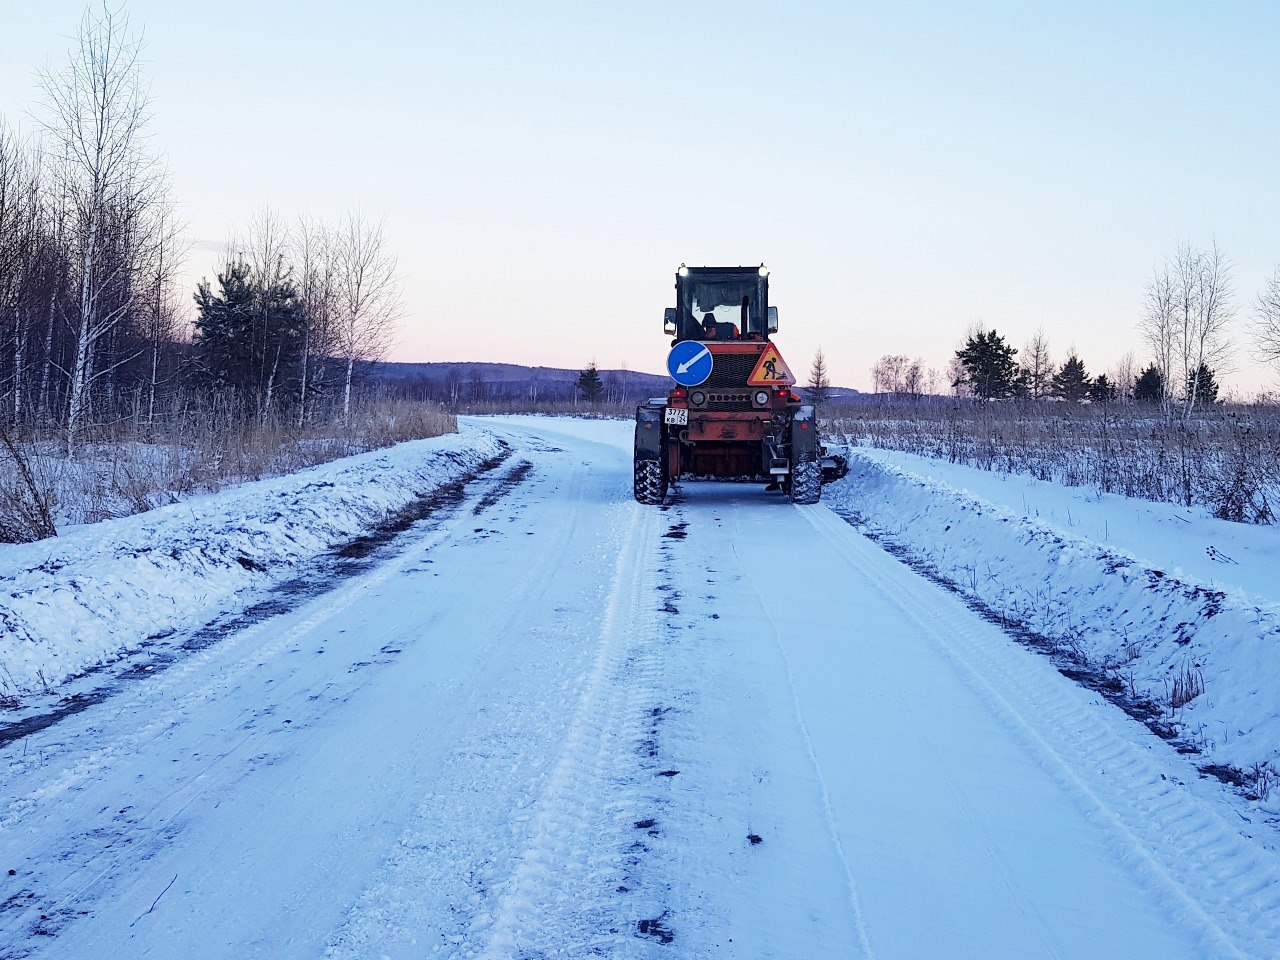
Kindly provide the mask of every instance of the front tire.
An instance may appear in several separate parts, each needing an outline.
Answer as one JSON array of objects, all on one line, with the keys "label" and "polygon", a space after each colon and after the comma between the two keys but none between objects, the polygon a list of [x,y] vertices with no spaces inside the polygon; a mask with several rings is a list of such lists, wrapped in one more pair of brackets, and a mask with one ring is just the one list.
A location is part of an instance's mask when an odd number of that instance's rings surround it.
[{"label": "front tire", "polygon": [[815,504],[820,501],[822,481],[822,472],[821,463],[815,460],[797,462],[793,464],[789,491],[792,502],[799,504]]},{"label": "front tire", "polygon": [[662,505],[666,497],[668,482],[660,460],[635,460],[633,491],[635,500],[641,504],[652,505]]}]

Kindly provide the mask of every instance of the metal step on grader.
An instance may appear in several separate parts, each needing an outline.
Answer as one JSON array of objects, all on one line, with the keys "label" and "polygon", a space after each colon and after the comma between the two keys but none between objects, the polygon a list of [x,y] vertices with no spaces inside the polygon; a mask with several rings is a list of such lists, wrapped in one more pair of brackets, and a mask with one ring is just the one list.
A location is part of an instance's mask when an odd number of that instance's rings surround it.
[{"label": "metal step on grader", "polygon": [[665,331],[674,338],[667,364],[674,383],[667,397],[654,398],[637,408],[634,455],[634,496],[641,504],[663,504],[670,482],[679,479],[745,479],[762,481],[799,504],[818,503],[822,485],[847,473],[846,458],[827,451],[819,437],[815,410],[791,389],[797,382],[770,336],[778,331],[778,310],[769,304],[769,271],[764,267],[680,267],[676,276],[677,306],[665,309]]}]

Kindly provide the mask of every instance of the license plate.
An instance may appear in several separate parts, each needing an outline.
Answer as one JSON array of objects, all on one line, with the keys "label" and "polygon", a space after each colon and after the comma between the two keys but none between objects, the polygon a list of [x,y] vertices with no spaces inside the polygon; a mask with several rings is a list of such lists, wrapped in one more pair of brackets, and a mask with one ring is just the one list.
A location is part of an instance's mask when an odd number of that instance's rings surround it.
[{"label": "license plate", "polygon": [[664,420],[667,425],[686,426],[688,423],[688,408],[669,408],[665,409]]}]

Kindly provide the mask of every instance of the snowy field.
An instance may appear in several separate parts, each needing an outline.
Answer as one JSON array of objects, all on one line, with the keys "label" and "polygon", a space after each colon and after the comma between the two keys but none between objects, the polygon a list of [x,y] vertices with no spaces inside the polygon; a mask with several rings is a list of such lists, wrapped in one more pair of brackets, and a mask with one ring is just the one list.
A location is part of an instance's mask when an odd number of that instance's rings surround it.
[{"label": "snowy field", "polygon": [[[84,632],[131,637],[154,615],[170,633],[153,647],[102,640],[75,655],[81,666],[126,649],[125,657],[46,695],[19,683],[0,733],[0,957],[81,958],[827,958],[1260,958],[1280,956],[1280,868],[1273,808],[1196,771],[1205,755],[1186,755],[1018,638],[1013,606],[1003,624],[974,611],[1024,587],[1082,617],[1086,654],[1109,650],[1124,603],[1141,634],[1135,670],[1162,669],[1165,640],[1206,659],[1204,692],[1180,709],[1224,757],[1265,759],[1275,739],[1270,628],[1276,589],[1254,569],[1270,548],[1257,529],[1231,541],[1199,515],[1180,520],[1072,491],[980,483],[935,463],[862,453],[821,506],[799,508],[750,484],[682,484],[661,510],[632,502],[629,423],[483,417],[455,437],[411,444],[80,532],[76,543],[6,549],[5,577],[30,581],[65,605],[16,620],[46,638],[31,662],[49,662]],[[411,522],[341,547],[409,503],[426,504]],[[977,598],[947,588],[977,553]],[[445,497],[438,493],[494,456],[503,443],[509,455]],[[1186,621],[1196,590],[1219,596],[1213,614]],[[96,626],[81,588],[115,603]]]}]

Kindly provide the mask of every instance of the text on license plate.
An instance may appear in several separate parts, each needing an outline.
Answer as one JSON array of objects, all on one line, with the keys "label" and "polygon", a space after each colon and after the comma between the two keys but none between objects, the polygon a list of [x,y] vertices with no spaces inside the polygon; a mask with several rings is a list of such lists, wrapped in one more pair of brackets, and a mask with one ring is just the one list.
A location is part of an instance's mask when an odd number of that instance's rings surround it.
[{"label": "text on license plate", "polygon": [[684,426],[688,424],[688,408],[667,408],[665,411],[665,424],[672,425]]}]

